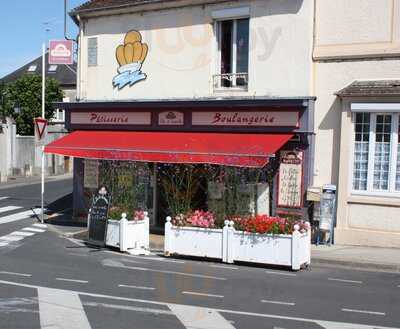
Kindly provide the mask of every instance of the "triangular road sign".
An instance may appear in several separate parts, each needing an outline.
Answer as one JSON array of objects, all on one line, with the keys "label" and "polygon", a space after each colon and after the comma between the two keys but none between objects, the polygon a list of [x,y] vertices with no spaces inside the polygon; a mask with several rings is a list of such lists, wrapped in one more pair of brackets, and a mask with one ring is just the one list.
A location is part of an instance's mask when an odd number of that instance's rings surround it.
[{"label": "triangular road sign", "polygon": [[35,118],[35,131],[37,135],[38,140],[41,141],[46,135],[48,122],[46,119],[40,118]]}]

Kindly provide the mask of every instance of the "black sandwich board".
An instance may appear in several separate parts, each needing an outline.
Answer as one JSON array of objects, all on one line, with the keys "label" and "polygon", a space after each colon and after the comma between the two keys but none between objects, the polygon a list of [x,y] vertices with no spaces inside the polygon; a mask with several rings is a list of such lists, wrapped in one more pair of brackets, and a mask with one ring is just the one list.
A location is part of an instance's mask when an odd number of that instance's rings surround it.
[{"label": "black sandwich board", "polygon": [[111,197],[105,187],[101,187],[97,194],[93,196],[92,205],[89,212],[88,219],[89,243],[94,245],[101,246],[105,246],[105,241],[107,225],[108,216],[108,212],[110,205]]}]

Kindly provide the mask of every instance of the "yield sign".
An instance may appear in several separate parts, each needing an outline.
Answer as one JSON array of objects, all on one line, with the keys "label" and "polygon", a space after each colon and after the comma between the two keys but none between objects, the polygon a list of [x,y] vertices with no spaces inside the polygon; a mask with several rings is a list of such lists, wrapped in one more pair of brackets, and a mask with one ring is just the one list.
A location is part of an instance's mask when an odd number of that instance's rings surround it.
[{"label": "yield sign", "polygon": [[35,123],[35,130],[37,137],[37,138],[40,142],[46,135],[48,122],[46,119],[40,118],[36,118],[34,119]]}]

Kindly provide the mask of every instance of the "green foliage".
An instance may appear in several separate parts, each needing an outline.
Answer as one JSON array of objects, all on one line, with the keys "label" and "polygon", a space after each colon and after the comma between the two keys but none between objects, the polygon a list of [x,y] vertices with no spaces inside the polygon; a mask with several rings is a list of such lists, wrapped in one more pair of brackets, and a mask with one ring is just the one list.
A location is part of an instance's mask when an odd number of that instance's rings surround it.
[{"label": "green foliage", "polygon": [[204,172],[203,166],[173,164],[175,165],[168,165],[164,166],[163,170],[159,172],[163,196],[167,202],[169,213],[174,216],[186,213],[193,209],[197,209],[197,204],[196,195],[201,187],[201,182],[198,177]]},{"label": "green foliage", "polygon": [[[21,135],[34,135],[34,125],[33,121],[35,117],[41,117],[42,87],[42,78],[38,75],[24,75],[16,81],[9,83],[2,87],[0,85],[0,91],[3,95],[2,100],[2,104],[0,110],[0,114],[11,117],[15,120],[17,127],[17,133]],[[46,118],[51,118],[54,114],[53,102],[62,101],[63,93],[59,85],[58,81],[52,78],[46,78],[45,115],[46,113]],[[14,113],[14,107],[18,104],[21,112],[18,114]]]}]

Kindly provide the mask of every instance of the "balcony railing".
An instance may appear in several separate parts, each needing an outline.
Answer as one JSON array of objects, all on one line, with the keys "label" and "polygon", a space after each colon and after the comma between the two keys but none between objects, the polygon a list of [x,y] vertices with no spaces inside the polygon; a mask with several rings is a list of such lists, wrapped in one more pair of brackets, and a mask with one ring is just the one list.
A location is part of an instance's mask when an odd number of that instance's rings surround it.
[{"label": "balcony railing", "polygon": [[225,74],[219,74],[213,75],[213,82],[214,90],[225,90],[234,89],[247,91],[248,89],[248,73],[229,73]]}]

